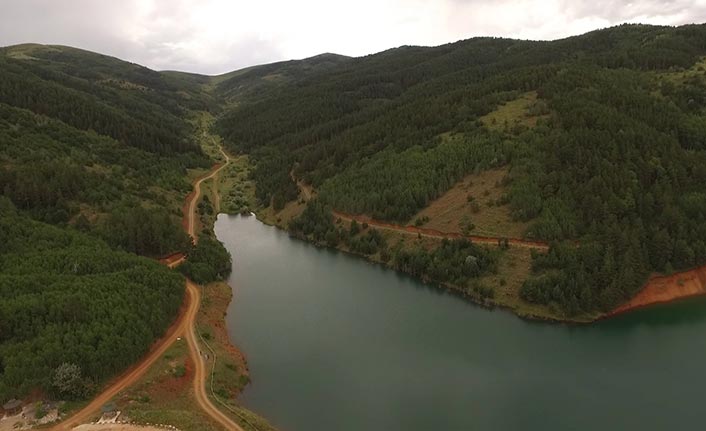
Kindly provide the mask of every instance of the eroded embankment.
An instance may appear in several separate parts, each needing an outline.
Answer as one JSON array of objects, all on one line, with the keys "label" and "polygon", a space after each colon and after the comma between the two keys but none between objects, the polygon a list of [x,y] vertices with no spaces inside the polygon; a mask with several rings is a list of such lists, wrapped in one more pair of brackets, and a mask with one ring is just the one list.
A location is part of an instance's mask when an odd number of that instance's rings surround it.
[{"label": "eroded embankment", "polygon": [[606,315],[606,317],[610,317],[637,309],[646,307],[657,304],[666,303],[686,298],[706,295],[706,265],[695,269],[664,276],[655,276],[651,277],[641,291],[630,300]]}]

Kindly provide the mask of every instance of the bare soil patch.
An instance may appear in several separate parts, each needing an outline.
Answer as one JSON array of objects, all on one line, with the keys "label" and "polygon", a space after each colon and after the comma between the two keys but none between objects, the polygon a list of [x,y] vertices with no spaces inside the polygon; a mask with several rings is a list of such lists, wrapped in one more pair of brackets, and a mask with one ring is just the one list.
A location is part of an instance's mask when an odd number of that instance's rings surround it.
[{"label": "bare soil patch", "polygon": [[654,304],[665,303],[685,298],[706,295],[706,265],[702,267],[687,271],[677,273],[670,275],[656,275],[651,277],[643,288],[632,299],[618,307],[606,316],[612,316],[624,313],[634,309],[646,307]]}]

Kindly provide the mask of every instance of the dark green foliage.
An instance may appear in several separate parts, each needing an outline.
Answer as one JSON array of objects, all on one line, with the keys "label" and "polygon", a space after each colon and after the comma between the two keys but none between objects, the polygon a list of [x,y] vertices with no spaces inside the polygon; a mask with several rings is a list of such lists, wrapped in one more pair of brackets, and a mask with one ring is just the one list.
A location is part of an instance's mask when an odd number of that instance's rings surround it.
[{"label": "dark green foliage", "polygon": [[0,103],[0,192],[35,219],[54,224],[73,224],[84,231],[97,233],[111,244],[128,251],[154,256],[185,249],[190,244],[177,222],[177,218],[164,207],[167,203],[164,198],[165,189],[185,194],[191,187],[184,178],[187,167],[208,166],[208,160],[196,153],[181,153],[170,155],[160,155],[124,145],[113,139],[77,129],[60,121]]},{"label": "dark green foliage", "polygon": [[650,70],[690,66],[704,52],[705,26],[688,26],[676,29],[650,26],[622,26],[550,43],[486,38],[478,38],[432,48],[406,47],[352,60],[321,70],[312,70],[307,78],[290,85],[281,84],[279,90],[250,103],[240,104],[219,121],[218,128],[234,150],[251,152],[259,167],[252,173],[258,184],[258,197],[266,204],[275,193],[284,192],[288,197],[292,184],[288,174],[293,168],[298,176],[317,186],[354,164],[363,164],[364,159],[384,149],[399,152],[415,146],[430,147],[438,135],[446,132],[475,130],[478,117],[493,110],[501,102],[515,98],[520,93],[537,89],[569,65]]},{"label": "dark green foliage", "polygon": [[387,245],[384,237],[377,230],[369,229],[366,225],[361,232],[361,228],[357,222],[353,220],[348,231],[335,225],[330,208],[317,200],[312,200],[300,216],[290,223],[289,230],[295,236],[312,240],[317,243],[333,247],[342,242],[351,252],[366,255],[370,255],[387,250]]},{"label": "dark green foliage", "polygon": [[287,61],[261,65],[225,74],[217,77],[219,81],[216,87],[216,92],[218,96],[229,101],[235,101],[241,104],[244,100],[251,101],[263,98],[284,85],[289,85],[306,80],[314,72],[319,73],[330,69],[339,64],[352,60],[348,57],[334,54],[322,54],[307,59]]},{"label": "dark green foliage", "polygon": [[385,151],[376,154],[373,158],[358,165],[354,165],[343,173],[332,178],[321,188],[320,197],[337,209],[356,214],[364,213],[379,219],[406,221],[429,202],[447,190],[465,174],[474,170],[488,168],[503,164],[505,160],[502,142],[498,136],[466,137],[458,136],[444,141],[427,150],[421,147],[415,147],[400,153]]},{"label": "dark green foliage", "polygon": [[[688,127],[691,117],[666,98],[654,93],[654,82],[635,72],[606,70],[586,67],[571,69],[545,87],[544,94],[556,114],[559,127],[539,128],[519,138],[537,151],[516,158],[513,176],[519,178],[512,186],[511,202],[519,214],[535,213],[538,217],[529,231],[533,236],[550,240],[578,238],[581,248],[563,247],[551,265],[542,262],[539,269],[552,268],[556,270],[528,282],[523,292],[526,299],[542,303],[555,302],[571,314],[598,309],[609,309],[635,293],[650,271],[664,271],[669,268],[682,269],[705,263],[706,257],[703,240],[706,236],[705,205],[703,186],[706,182],[706,152],[695,149],[695,142],[706,140],[706,135],[684,139],[678,131]],[[609,257],[613,263],[604,267],[601,261]],[[528,194],[526,184],[531,184],[532,194]]]},{"label": "dark green foliage", "polygon": [[96,230],[97,234],[103,238],[113,247],[137,254],[158,257],[180,250],[187,250],[191,241],[178,223],[174,221],[168,212],[162,208],[145,209],[138,204],[130,207],[119,207],[112,211],[105,220],[100,223]]},{"label": "dark green foliage", "polygon": [[187,261],[180,265],[179,270],[193,281],[199,284],[206,284],[215,281],[223,280],[230,274],[232,266],[231,256],[221,242],[208,236],[202,236],[196,245],[192,247],[187,256]]},{"label": "dark green foliage", "polygon": [[[412,216],[464,175],[491,167],[509,165],[508,194],[497,205],[509,204],[515,219],[532,222],[526,236],[554,242],[551,264],[538,255],[535,264],[536,276],[527,282],[522,296],[530,301],[556,305],[569,314],[609,309],[635,293],[651,271],[666,271],[706,264],[705,186],[706,177],[706,75],[694,70],[679,77],[677,73],[691,67],[706,54],[706,25],[671,27],[626,25],[552,42],[478,38],[433,48],[403,47],[311,72],[310,76],[231,109],[217,124],[232,149],[250,152],[259,167],[253,171],[260,200],[297,198],[291,174],[319,188],[319,209],[323,207],[407,223]],[[502,132],[489,130],[478,120],[501,104],[535,90],[539,101],[528,112],[544,116],[534,128],[509,124]],[[321,243],[352,242],[357,232],[337,232],[328,215],[318,210],[294,224],[299,231]]]},{"label": "dark green foliage", "polygon": [[[182,301],[185,286],[182,277],[153,261],[122,252],[113,251],[97,239],[30,220],[20,215],[5,198],[0,198],[0,294],[3,299],[0,303],[0,399],[19,397],[38,387],[61,396],[79,398],[85,395],[85,389],[122,370],[143,355],[154,339],[162,334],[174,317]],[[59,369],[64,363],[74,364],[80,371],[79,378],[63,372]]]},{"label": "dark green foliage", "polygon": [[[181,76],[168,76],[115,59],[69,48],[36,46],[0,48],[0,273],[0,400],[23,396],[37,388],[62,399],[79,399],[139,358],[172,321],[183,299],[184,278],[155,262],[124,251],[153,256],[189,249],[190,243],[179,223],[181,199],[191,188],[185,177],[187,168],[206,167],[211,164],[189,138],[193,130],[185,120],[187,106],[205,108],[208,101],[193,85]],[[20,51],[26,57],[13,58]]]},{"label": "dark green foliage", "polygon": [[438,248],[430,252],[420,249],[411,251],[399,250],[394,257],[395,268],[429,280],[444,283],[449,283],[459,286],[466,286],[469,280],[497,270],[497,264],[498,254],[486,248],[480,247],[465,239],[448,240],[444,239]]},{"label": "dark green foliage", "polygon": [[131,146],[164,153],[172,152],[199,151],[193,142],[187,138],[189,132],[181,118],[185,113],[180,104],[180,89],[172,85],[157,72],[112,58],[65,47],[34,46],[25,48],[35,60],[17,60],[12,54],[23,47],[10,47],[0,51],[0,102],[30,110],[36,113],[56,118],[78,129],[85,130],[94,130]]},{"label": "dark green foliage", "polygon": [[385,250],[387,246],[385,238],[375,229],[367,229],[364,235],[356,236],[351,235],[347,242],[349,248],[352,252],[367,255],[371,255],[381,250]]},{"label": "dark green foliage", "polygon": [[[307,206],[301,215],[290,223],[289,228],[290,232],[296,236],[309,238],[319,243],[325,242],[329,233],[334,232],[338,238],[338,228],[335,226],[330,207],[326,206],[320,200],[312,200]],[[328,236],[331,238],[333,234]]]}]

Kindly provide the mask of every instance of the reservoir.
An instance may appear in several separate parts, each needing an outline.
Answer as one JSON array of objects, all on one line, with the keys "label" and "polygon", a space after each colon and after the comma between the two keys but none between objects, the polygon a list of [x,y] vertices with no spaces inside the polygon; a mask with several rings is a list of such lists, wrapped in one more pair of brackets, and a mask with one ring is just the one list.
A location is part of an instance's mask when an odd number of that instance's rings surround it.
[{"label": "reservoir", "polygon": [[241,402],[283,431],[353,430],[396,431],[463,430],[630,429],[653,430],[702,428],[703,397],[706,392],[706,300],[697,300],[647,309],[587,326],[526,322],[503,310],[487,310],[412,278],[353,257],[290,238],[287,233],[259,222],[255,217],[220,215],[216,224],[216,234],[233,256],[233,272],[229,281],[235,292],[226,320],[231,339],[247,357],[252,381],[241,397]]}]

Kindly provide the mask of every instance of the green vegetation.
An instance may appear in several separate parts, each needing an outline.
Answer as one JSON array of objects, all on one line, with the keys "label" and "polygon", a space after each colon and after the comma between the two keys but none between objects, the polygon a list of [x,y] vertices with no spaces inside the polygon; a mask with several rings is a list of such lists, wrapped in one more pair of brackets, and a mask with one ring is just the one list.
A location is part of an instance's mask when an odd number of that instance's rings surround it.
[{"label": "green vegetation", "polygon": [[230,273],[232,265],[231,257],[221,242],[208,236],[202,236],[197,243],[187,254],[188,260],[179,266],[179,270],[193,281],[199,284],[204,284],[216,281],[224,280]]},{"label": "green vegetation", "polygon": [[[668,271],[706,263],[706,196],[702,188],[706,181],[706,78],[698,66],[706,54],[706,26],[665,27],[626,25],[552,42],[478,38],[433,48],[405,47],[311,71],[308,77],[233,107],[216,123],[232,152],[248,152],[254,164],[252,176],[258,186],[256,195],[263,206],[297,200],[296,178],[319,189],[318,203],[312,204],[289,226],[295,234],[323,243],[350,247],[345,230],[337,226],[324,207],[405,223],[468,174],[501,167],[507,170],[506,195],[499,205],[509,205],[511,217],[527,226],[526,235],[553,243],[549,255],[535,255],[532,275],[520,291],[524,300],[549,306],[568,316],[606,311],[633,295],[652,271]],[[473,214],[460,228],[470,232]]]},{"label": "green vegetation", "polygon": [[192,141],[191,109],[207,109],[212,101],[194,85],[181,77],[167,76],[109,57],[64,47],[24,45],[0,49],[0,244],[0,399],[22,397],[37,389],[60,399],[84,399],[105,381],[137,360],[173,320],[185,294],[183,277],[138,254],[153,257],[190,249],[191,242],[180,226],[182,199],[191,188],[186,176],[189,169],[205,169],[212,164]]},{"label": "green vegetation", "polygon": [[66,399],[82,398],[108,377],[122,370],[144,354],[154,339],[162,334],[171,322],[182,301],[184,286],[182,278],[154,261],[111,249],[100,240],[72,230],[59,228],[25,218],[6,198],[0,198],[0,287],[0,382],[0,398],[5,399],[24,395],[37,388]]},{"label": "green vegetation", "polygon": [[[138,255],[154,257],[181,250],[190,256],[182,271],[200,283],[226,278],[231,266],[230,255],[208,230],[219,206],[238,213],[260,208],[267,218],[288,226],[293,235],[362,255],[413,274],[518,308],[521,300],[533,311],[543,307],[561,316],[590,316],[609,309],[634,294],[650,272],[668,272],[706,263],[706,77],[703,68],[706,51],[706,26],[663,27],[626,25],[553,42],[477,38],[433,48],[404,47],[357,59],[330,55],[251,68],[212,78],[177,72],[160,73],[112,58],[67,47],[26,45],[0,48],[0,294],[0,400],[23,395],[36,387],[65,398],[79,398],[135,360],[173,319],[183,294],[182,277]],[[525,256],[503,247],[489,249],[467,241],[391,241],[389,232],[335,219],[332,209],[437,229],[442,208],[429,206],[463,179],[490,171],[502,173],[502,188],[469,195],[469,184],[448,197],[459,206],[444,222],[465,233],[521,234],[552,243],[549,252]],[[194,247],[179,225],[183,197],[190,189],[189,180],[220,160],[218,136],[211,134],[212,116],[221,114],[215,125],[235,158],[198,205],[205,233]],[[298,180],[318,191],[312,200],[297,187]],[[222,202],[215,200],[215,190],[224,190]]]},{"label": "green vegetation", "polygon": [[[449,283],[457,286],[468,287],[480,276],[496,272],[499,254],[465,240],[444,240],[430,250],[424,247],[406,248],[399,242],[393,246],[389,245],[385,237],[377,230],[366,225],[359,225],[354,219],[347,230],[340,222],[334,222],[330,209],[318,200],[314,200],[306,207],[301,216],[290,223],[289,229],[292,235],[332,247],[341,245],[350,252],[366,256],[375,256],[377,260],[387,264],[394,268],[436,283]],[[485,296],[492,296],[487,290]]]},{"label": "green vegetation", "polygon": [[[444,239],[439,247],[430,252],[420,249],[412,251],[400,250],[395,254],[394,260],[396,268],[409,273],[429,280],[461,286],[467,285],[470,279],[474,279],[486,274],[497,272],[498,253],[491,251],[487,248],[480,247],[465,239],[451,240]],[[493,294],[484,290],[484,296],[489,296]]]}]

